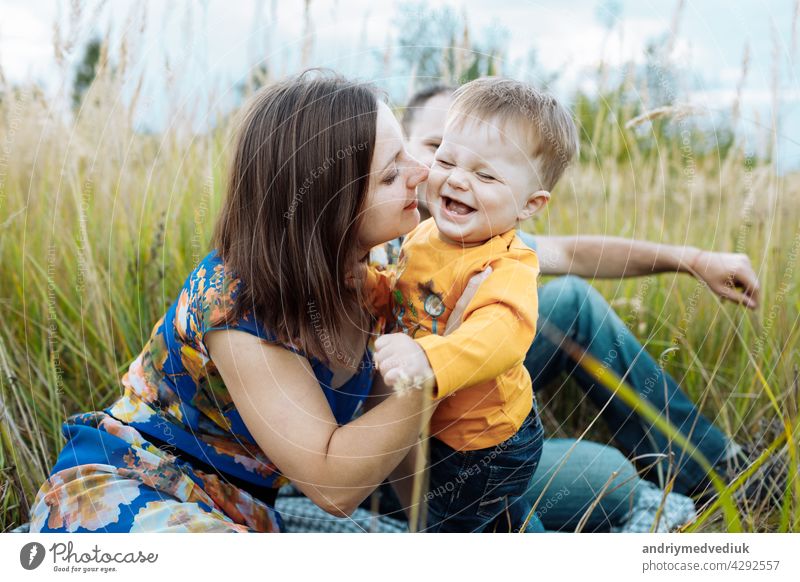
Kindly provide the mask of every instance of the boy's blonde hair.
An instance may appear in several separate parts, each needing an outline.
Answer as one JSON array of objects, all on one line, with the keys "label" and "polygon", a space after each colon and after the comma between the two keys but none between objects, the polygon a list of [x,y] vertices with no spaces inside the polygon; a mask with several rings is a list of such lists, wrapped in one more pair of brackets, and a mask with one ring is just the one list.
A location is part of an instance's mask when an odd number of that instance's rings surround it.
[{"label": "boy's blonde hair", "polygon": [[578,139],[577,130],[570,114],[552,95],[540,91],[528,84],[510,79],[495,77],[486,77],[469,82],[455,91],[451,114],[463,115],[465,120],[494,118],[504,124],[511,123],[525,131],[529,147],[526,153],[533,160],[537,161],[541,188],[551,191],[578,150]]}]

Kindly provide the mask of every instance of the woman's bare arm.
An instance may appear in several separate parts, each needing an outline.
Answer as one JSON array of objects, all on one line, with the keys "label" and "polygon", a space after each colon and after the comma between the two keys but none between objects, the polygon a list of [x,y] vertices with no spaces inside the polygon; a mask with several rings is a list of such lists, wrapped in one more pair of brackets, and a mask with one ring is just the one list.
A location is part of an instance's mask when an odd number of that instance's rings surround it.
[{"label": "woman's bare arm", "polygon": [[357,419],[343,426],[338,426],[309,363],[305,358],[281,347],[265,343],[255,336],[235,330],[216,330],[204,336],[207,348],[229,391],[238,411],[258,445],[282,473],[316,504],[330,513],[341,516],[349,515],[389,474],[407,454],[418,438],[422,424],[423,395],[421,391],[401,396],[393,394]]}]

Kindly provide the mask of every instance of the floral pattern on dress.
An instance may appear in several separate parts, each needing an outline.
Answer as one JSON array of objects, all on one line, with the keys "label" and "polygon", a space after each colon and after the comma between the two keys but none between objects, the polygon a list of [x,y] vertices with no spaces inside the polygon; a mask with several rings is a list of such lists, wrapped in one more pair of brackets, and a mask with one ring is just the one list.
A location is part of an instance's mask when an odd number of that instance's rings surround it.
[{"label": "floral pattern on dress", "polygon": [[200,505],[189,505],[170,500],[148,502],[136,515],[129,533],[137,533],[158,531],[164,533],[216,533],[247,532],[248,528],[225,518],[224,514],[214,511],[207,511]]},{"label": "floral pattern on dress", "polygon": [[[52,475],[40,492],[31,514],[32,518],[31,528],[41,528],[45,520],[48,529],[73,533],[81,529],[88,531],[105,530],[119,520],[122,509],[136,499],[139,495],[139,484],[135,481],[120,478],[113,467],[88,464],[70,468]],[[87,503],[82,500],[89,498],[91,502]]]},{"label": "floral pattern on dress", "polygon": [[[275,489],[289,483],[256,443],[237,411],[232,398],[204,344],[204,335],[213,329],[232,329],[247,332],[266,342],[277,343],[276,337],[257,322],[250,312],[235,321],[230,317],[242,281],[227,270],[216,251],[210,252],[187,278],[175,301],[155,325],[146,344],[122,378],[123,396],[103,411],[74,415],[65,422],[63,432],[68,441],[47,481],[40,490],[32,508],[32,531],[280,531],[280,517],[272,508],[247,492],[249,487],[259,491]],[[371,388],[372,375],[371,354],[367,351],[357,374],[336,391],[331,387],[332,373],[322,361],[308,359],[337,422],[344,424],[356,414]]]}]

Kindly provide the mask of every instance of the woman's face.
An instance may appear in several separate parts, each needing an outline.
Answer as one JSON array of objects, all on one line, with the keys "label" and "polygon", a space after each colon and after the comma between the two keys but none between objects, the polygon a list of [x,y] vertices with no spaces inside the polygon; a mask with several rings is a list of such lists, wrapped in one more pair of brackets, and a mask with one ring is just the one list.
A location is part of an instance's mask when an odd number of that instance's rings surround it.
[{"label": "woman's face", "polygon": [[409,155],[404,146],[401,128],[388,106],[383,103],[379,103],[376,134],[376,143],[371,165],[366,204],[359,217],[360,223],[358,234],[359,247],[365,254],[375,246],[394,239],[409,232],[419,223],[420,217],[417,207],[416,187],[426,180],[428,175],[428,168]]}]

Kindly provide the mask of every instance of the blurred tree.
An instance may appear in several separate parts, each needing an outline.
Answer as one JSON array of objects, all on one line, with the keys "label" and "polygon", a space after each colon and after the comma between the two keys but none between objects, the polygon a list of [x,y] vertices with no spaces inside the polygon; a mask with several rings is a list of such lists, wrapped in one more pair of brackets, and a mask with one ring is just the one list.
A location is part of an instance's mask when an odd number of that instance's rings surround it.
[{"label": "blurred tree", "polygon": [[595,12],[595,18],[609,34],[614,29],[621,18],[622,14],[622,5],[619,0],[603,0],[597,6]]},{"label": "blurred tree", "polygon": [[91,85],[95,78],[97,73],[97,66],[100,58],[102,47],[101,41],[96,38],[92,38],[87,44],[85,48],[83,57],[77,68],[73,84],[72,103],[74,109],[79,109],[83,100],[85,93]]},{"label": "blurred tree", "polygon": [[455,50],[455,41],[459,27],[458,18],[449,6],[439,9],[431,9],[421,3],[404,3],[399,6],[399,16],[397,22],[399,51],[398,56],[414,74],[417,79],[422,79],[424,84],[435,81],[445,81],[442,77],[442,64],[446,53]]},{"label": "blurred tree", "polygon": [[660,37],[647,42],[645,52],[644,78],[647,84],[647,95],[650,101],[646,104],[646,108],[652,108],[673,105],[676,101],[676,95],[678,91],[678,76],[669,54],[669,35],[664,35]]},{"label": "blurred tree", "polygon": [[271,71],[266,61],[263,61],[250,69],[246,77],[235,85],[235,92],[239,103],[243,102],[251,95],[272,81]]},{"label": "blurred tree", "polygon": [[398,58],[404,63],[414,79],[412,84],[416,87],[439,83],[461,84],[482,76],[502,74],[502,64],[508,33],[506,29],[495,23],[485,31],[485,41],[479,44],[472,39],[465,15],[459,16],[448,6],[438,9],[433,9],[422,3],[400,4],[397,22],[398,40]]},{"label": "blurred tree", "polygon": [[560,69],[550,70],[543,66],[540,62],[537,50],[531,46],[528,52],[519,75],[521,80],[532,84],[541,90],[548,91],[552,88],[561,76]]}]

